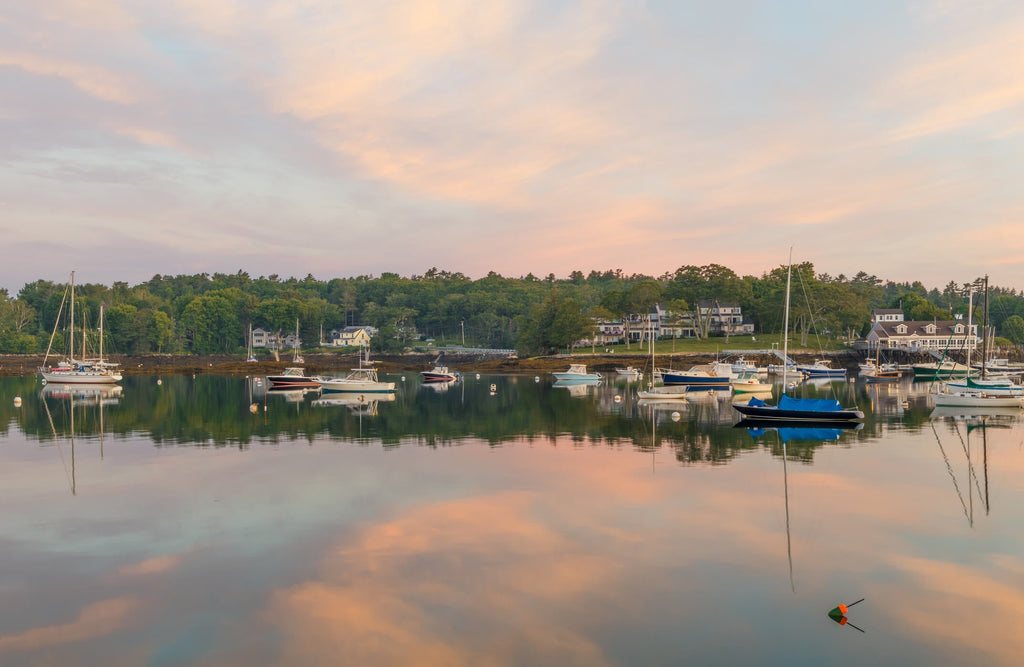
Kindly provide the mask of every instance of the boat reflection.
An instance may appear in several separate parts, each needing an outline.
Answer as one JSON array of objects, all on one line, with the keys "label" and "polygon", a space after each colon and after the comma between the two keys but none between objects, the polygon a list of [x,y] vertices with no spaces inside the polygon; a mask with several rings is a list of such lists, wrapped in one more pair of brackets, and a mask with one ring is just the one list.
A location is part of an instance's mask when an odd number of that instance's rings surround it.
[{"label": "boat reflection", "polygon": [[555,388],[564,389],[568,391],[570,396],[577,397],[584,397],[589,394],[596,393],[596,389],[600,382],[561,380],[557,380],[550,385]]},{"label": "boat reflection", "polygon": [[47,383],[40,391],[40,397],[64,400],[77,399],[90,402],[101,403],[105,405],[119,404],[123,390],[122,386],[109,384],[71,384]]}]

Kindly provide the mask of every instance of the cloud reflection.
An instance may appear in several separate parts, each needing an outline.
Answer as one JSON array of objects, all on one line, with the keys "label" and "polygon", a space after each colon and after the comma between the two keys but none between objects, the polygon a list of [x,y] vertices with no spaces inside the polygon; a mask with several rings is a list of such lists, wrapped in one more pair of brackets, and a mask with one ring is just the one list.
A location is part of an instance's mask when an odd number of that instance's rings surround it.
[{"label": "cloud reflection", "polygon": [[270,622],[285,633],[284,662],[315,660],[318,656],[331,655],[340,663],[480,665],[495,664],[604,664],[606,660],[592,639],[565,622],[564,609],[576,609],[596,591],[607,590],[608,580],[614,580],[620,564],[606,555],[591,553],[583,542],[547,527],[535,516],[534,499],[528,494],[511,492],[420,507],[393,521],[372,527],[339,545],[323,563],[321,581],[311,581],[276,593],[269,611]]},{"label": "cloud reflection", "polygon": [[0,636],[0,652],[11,650],[37,650],[42,648],[97,638],[122,630],[130,624],[140,606],[136,599],[122,597],[89,604],[83,608],[76,619],[68,623],[30,629],[16,634]]}]

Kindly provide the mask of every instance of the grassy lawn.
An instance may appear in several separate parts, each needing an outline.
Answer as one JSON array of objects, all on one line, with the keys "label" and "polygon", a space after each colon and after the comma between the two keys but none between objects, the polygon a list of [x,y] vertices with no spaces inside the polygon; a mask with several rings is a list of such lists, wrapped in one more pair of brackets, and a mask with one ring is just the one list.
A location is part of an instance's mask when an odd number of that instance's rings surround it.
[{"label": "grassy lawn", "polygon": [[[782,349],[782,334],[758,334],[754,336],[730,336],[728,340],[724,337],[715,337],[707,339],[681,339],[656,341],[654,347],[655,354],[688,353],[714,354],[730,350],[766,350],[776,347]],[[848,349],[844,340],[808,337],[806,345],[802,345],[799,336],[790,335],[789,348],[793,350],[819,350],[829,351]],[[627,348],[626,344],[598,346],[593,351],[597,354],[628,354],[645,355],[650,353],[646,343],[642,346],[635,343]],[[592,353],[591,347],[581,347],[574,350],[574,354],[585,355]]]}]

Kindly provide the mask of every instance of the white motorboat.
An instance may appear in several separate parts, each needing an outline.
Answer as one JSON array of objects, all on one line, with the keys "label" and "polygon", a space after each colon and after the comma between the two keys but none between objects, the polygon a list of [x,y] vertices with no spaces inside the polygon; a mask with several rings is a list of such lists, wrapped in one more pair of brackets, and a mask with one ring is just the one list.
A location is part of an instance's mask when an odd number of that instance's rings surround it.
[{"label": "white motorboat", "polygon": [[585,364],[570,364],[569,368],[565,371],[552,373],[558,381],[565,382],[599,382],[602,377],[599,373],[588,373],[587,369]]},{"label": "white motorboat", "polygon": [[354,368],[344,377],[323,377],[319,378],[319,384],[323,391],[328,392],[388,393],[395,391],[395,382],[380,381],[375,368]]}]

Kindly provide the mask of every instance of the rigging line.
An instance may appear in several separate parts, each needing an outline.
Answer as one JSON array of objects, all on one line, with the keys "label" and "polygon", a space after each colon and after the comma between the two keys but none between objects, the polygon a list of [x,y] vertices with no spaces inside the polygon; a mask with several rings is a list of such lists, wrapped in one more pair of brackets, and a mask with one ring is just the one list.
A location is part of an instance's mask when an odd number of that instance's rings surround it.
[{"label": "rigging line", "polygon": [[933,423],[932,422],[931,426],[941,453],[945,462],[948,472],[952,480],[958,497],[960,501],[969,525],[971,524],[971,519],[955,476],[948,458],[945,452]]},{"label": "rigging line", "polygon": [[[815,326],[814,305],[811,301],[806,284],[803,280],[802,272],[798,271],[797,275],[807,304],[809,321],[808,325],[814,329],[814,335],[817,348],[820,352],[824,351],[819,333]],[[838,401],[839,400],[838,392],[835,390],[834,383],[829,382],[828,386],[833,398]]]}]

